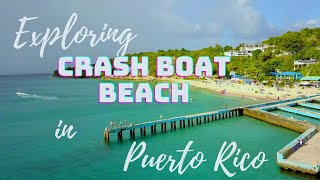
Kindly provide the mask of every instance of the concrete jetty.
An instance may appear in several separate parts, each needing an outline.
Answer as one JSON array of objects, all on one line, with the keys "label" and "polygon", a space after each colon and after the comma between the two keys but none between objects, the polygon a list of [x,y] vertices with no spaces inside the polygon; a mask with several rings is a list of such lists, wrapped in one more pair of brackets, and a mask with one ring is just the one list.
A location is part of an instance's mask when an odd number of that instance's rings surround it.
[{"label": "concrete jetty", "polygon": [[304,107],[313,108],[311,109],[316,109],[320,110],[320,105],[318,105],[314,103],[309,103],[305,102],[303,103],[299,103],[297,104]]},{"label": "concrete jetty", "polygon": [[316,112],[312,112],[304,109],[295,108],[297,105],[310,108],[318,109],[319,105],[315,103],[320,102],[320,94],[311,96],[290,99],[253,105],[249,106],[202,113],[182,116],[166,119],[162,119],[141,123],[128,125],[120,127],[109,127],[104,130],[104,138],[108,143],[110,139],[110,134],[117,133],[119,141],[123,139],[123,133],[127,131],[130,133],[130,138],[135,138],[136,130],[140,131],[140,136],[146,136],[147,128],[150,128],[151,134],[157,133],[157,127],[161,132],[165,132],[170,129],[175,131],[177,127],[182,128],[198,125],[241,115],[246,115],[265,122],[293,130],[302,133],[302,134],[277,152],[277,164],[282,168],[314,175],[320,173],[320,127],[311,123],[284,116],[277,114],[271,112],[274,110],[280,110],[314,118],[320,120],[320,114]]},{"label": "concrete jetty", "polygon": [[277,102],[269,104],[260,105],[256,105],[249,107],[244,107],[243,114],[271,124],[279,126],[303,133],[301,135],[288,144],[283,148],[277,152],[277,163],[281,168],[310,174],[315,175],[320,173],[320,143],[319,139],[320,137],[319,126],[303,121],[298,120],[277,114],[271,112],[277,109],[292,113],[298,114],[319,119],[318,113],[313,112],[293,107],[304,103],[307,104],[311,102],[315,102],[319,96],[314,96],[302,99],[292,99],[285,102]]},{"label": "concrete jetty", "polygon": [[307,144],[304,145],[300,148],[294,153],[287,158],[290,161],[303,162],[301,163],[309,164],[320,165],[320,155],[318,156],[314,156],[315,154],[319,154],[320,152],[320,133],[316,133],[312,138],[308,140]]},{"label": "concrete jetty", "polygon": [[315,112],[311,111],[309,111],[297,108],[286,106],[278,106],[277,109],[292,113],[302,115],[308,117],[319,119],[320,119],[320,113]]}]

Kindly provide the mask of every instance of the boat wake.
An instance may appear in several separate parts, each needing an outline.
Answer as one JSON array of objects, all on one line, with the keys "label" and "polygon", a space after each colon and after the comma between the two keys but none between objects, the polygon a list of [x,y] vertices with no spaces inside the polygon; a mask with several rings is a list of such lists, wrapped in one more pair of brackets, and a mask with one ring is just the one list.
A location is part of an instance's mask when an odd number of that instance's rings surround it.
[{"label": "boat wake", "polygon": [[49,100],[54,100],[58,99],[58,97],[52,96],[44,96],[36,94],[31,94],[19,92],[17,92],[16,95],[23,98],[30,98],[35,99],[46,100],[51,101]]}]

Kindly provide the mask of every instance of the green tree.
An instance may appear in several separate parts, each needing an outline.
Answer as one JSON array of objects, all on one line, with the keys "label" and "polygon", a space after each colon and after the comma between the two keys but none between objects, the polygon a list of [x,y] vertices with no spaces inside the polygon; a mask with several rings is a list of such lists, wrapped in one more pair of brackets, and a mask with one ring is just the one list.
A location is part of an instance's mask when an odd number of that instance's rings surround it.
[{"label": "green tree", "polygon": [[226,51],[232,50],[233,48],[234,47],[230,46],[226,45],[228,46],[224,46],[223,50]]},{"label": "green tree", "polygon": [[262,54],[262,50],[258,49],[253,51],[252,52],[252,57],[255,59],[257,59],[260,54],[261,52]]},{"label": "green tree", "polygon": [[263,62],[264,62],[272,58],[273,56],[273,52],[271,50],[267,50],[259,54],[258,59],[262,61]]},{"label": "green tree", "polygon": [[308,49],[305,51],[303,58],[304,56],[304,59],[319,59],[320,57],[320,49],[319,51],[316,47],[312,47]]},{"label": "green tree", "polygon": [[282,36],[282,39],[279,45],[282,50],[290,52],[293,54],[297,53],[300,50],[304,47],[304,44],[299,33],[295,32],[288,32]]}]

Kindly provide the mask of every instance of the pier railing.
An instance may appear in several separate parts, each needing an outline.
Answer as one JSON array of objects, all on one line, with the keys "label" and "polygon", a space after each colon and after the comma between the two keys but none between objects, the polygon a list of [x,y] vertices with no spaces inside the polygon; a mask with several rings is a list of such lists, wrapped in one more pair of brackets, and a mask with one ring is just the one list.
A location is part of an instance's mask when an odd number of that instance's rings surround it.
[{"label": "pier railing", "polygon": [[315,164],[309,164],[293,161],[288,160],[287,158],[301,147],[299,140],[299,137],[302,141],[302,144],[304,144],[315,135],[318,131],[316,127],[312,127],[306,131],[287,145],[284,148],[277,152],[277,162],[279,166],[285,169],[297,170],[304,173],[315,174],[319,173],[320,169],[319,165]]},{"label": "pier railing", "polygon": [[272,102],[265,103],[252,105],[244,107],[247,108],[251,109],[255,108],[259,108],[265,106],[270,106],[280,104],[291,102],[293,101],[304,100],[307,98],[309,98],[320,97],[320,94],[315,94],[317,95],[306,96],[308,97],[302,97],[290,99],[283,100]]},{"label": "pier railing", "polygon": [[104,139],[108,142],[110,138],[110,134],[115,133],[117,133],[120,140],[123,138],[123,132],[125,131],[129,131],[131,136],[129,137],[134,138],[136,133],[135,131],[136,129],[140,130],[141,137],[146,135],[146,128],[150,128],[151,129],[151,133],[153,134],[157,132],[157,126],[160,125],[161,127],[161,132],[163,132],[167,131],[167,124],[170,124],[170,126],[172,130],[176,130],[177,128],[177,123],[179,123],[179,127],[182,128],[188,127],[214,121],[228,118],[238,116],[242,114],[242,108],[233,108],[231,109],[227,109],[216,111],[202,113],[183,116],[175,117],[173,118],[156,120],[142,123],[132,124],[124,126],[113,127],[109,127],[105,129],[104,134]]}]

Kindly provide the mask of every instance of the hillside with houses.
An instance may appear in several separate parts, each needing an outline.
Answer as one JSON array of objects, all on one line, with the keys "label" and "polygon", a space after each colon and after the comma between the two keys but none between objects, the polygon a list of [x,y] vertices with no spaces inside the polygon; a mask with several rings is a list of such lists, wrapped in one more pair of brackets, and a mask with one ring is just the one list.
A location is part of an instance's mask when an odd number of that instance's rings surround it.
[{"label": "hillside with houses", "polygon": [[[179,49],[160,50],[156,52],[143,52],[131,54],[127,54],[126,56],[136,56],[140,57],[145,56],[149,56],[149,76],[156,77],[156,58],[159,56],[172,56],[174,61],[176,57],[183,56],[191,56],[195,61],[200,56],[208,56],[212,58],[215,56],[232,56],[232,61],[227,66],[227,73],[234,77],[245,79],[253,79],[261,82],[266,81],[270,83],[283,79],[292,83],[292,81],[298,81],[302,79],[314,81],[320,76],[320,65],[319,61],[320,57],[320,28],[306,28],[296,32],[292,32],[290,31],[280,36],[270,38],[259,43],[249,44],[241,44],[236,47],[216,45],[213,48],[212,46],[198,50],[189,51],[183,48]],[[214,74],[217,74],[216,69],[218,68],[214,64]],[[53,75],[58,76],[58,72],[56,70]],[[284,80],[281,82],[287,84]],[[113,78],[111,77],[102,77],[105,78]],[[69,69],[73,69],[73,67],[69,67]],[[187,77],[191,79],[195,77]]]},{"label": "hillside with houses", "polygon": [[270,38],[260,43],[252,44],[242,44],[235,48],[224,52],[224,55],[233,57],[231,62],[228,66],[228,70],[241,76],[247,78],[252,78],[260,80],[276,79],[299,80],[305,76],[320,76],[320,65],[319,61],[320,57],[320,28],[309,29],[308,27],[298,32],[288,32],[280,36]]}]

